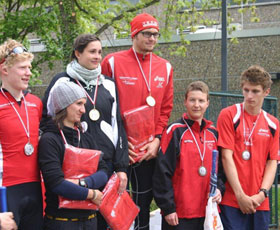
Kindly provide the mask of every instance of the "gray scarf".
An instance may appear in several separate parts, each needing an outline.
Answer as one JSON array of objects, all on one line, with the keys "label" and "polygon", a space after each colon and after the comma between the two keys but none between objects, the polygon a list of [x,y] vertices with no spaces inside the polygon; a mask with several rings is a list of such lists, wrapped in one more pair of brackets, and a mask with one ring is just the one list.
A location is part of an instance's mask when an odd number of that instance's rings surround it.
[{"label": "gray scarf", "polygon": [[75,59],[67,65],[66,71],[68,75],[74,79],[81,81],[85,84],[86,84],[85,88],[88,90],[90,90],[97,84],[97,80],[98,76],[100,76],[99,78],[98,85],[101,85],[103,82],[105,78],[101,73],[101,68],[100,63],[97,68],[93,70],[89,70],[85,68],[78,63],[76,59]]}]

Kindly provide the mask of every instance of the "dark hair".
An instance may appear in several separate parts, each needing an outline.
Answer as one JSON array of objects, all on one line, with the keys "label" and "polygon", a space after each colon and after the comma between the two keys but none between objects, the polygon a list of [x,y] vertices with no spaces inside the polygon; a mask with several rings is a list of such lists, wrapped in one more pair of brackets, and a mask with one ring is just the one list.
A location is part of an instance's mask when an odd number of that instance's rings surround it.
[{"label": "dark hair", "polygon": [[92,34],[81,34],[76,38],[74,42],[73,49],[71,57],[72,61],[74,59],[78,60],[75,54],[76,49],[79,53],[82,53],[86,47],[90,42],[97,41],[101,42],[99,38],[96,35]]},{"label": "dark hair", "polygon": [[[67,116],[67,107],[63,109],[57,113],[56,113],[54,118],[53,119],[55,123],[59,129],[63,129],[64,125],[63,120],[64,122],[64,120]],[[75,123],[75,125],[78,129],[79,128],[80,131],[82,131],[82,126],[80,122],[76,122],[78,123]]]},{"label": "dark hair", "polygon": [[263,68],[262,67],[257,65],[252,65],[254,66],[251,66],[241,74],[241,88],[247,82],[248,82],[253,85],[261,85],[264,91],[271,87],[272,83],[271,77],[269,73]]}]

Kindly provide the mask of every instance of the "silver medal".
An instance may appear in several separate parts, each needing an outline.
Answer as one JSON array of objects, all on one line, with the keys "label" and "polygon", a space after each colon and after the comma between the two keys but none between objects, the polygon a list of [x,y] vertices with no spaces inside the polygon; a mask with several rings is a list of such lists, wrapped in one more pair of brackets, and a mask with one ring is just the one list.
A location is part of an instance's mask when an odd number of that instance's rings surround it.
[{"label": "silver medal", "polygon": [[155,106],[156,102],[154,98],[152,96],[148,96],[146,99],[147,104],[152,107]]},{"label": "silver medal", "polygon": [[100,118],[100,114],[98,110],[96,109],[92,109],[91,111],[90,109],[89,116],[92,121],[96,121]]},{"label": "silver medal", "polygon": [[251,157],[251,155],[249,151],[248,150],[244,150],[242,153],[242,156],[243,160],[249,160]]},{"label": "silver medal", "polygon": [[205,176],[207,174],[207,170],[204,166],[200,166],[198,170],[199,175],[201,176]]},{"label": "silver medal", "polygon": [[24,153],[28,156],[32,155],[34,151],[34,149],[33,145],[29,142],[24,146]]}]

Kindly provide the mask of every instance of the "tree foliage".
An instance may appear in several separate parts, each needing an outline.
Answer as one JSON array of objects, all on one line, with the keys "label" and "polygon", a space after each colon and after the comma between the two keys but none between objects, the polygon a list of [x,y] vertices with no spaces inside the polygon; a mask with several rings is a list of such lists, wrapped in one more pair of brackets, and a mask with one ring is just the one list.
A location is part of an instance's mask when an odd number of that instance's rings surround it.
[{"label": "tree foliage", "polygon": [[[205,11],[214,7],[219,9],[221,4],[221,0],[132,0],[130,1],[124,0],[113,1],[107,0],[11,0],[0,0],[0,43],[4,42],[8,38],[16,39],[22,42],[28,47],[30,38],[40,38],[46,48],[45,52],[40,53],[36,58],[33,64],[36,79],[40,72],[39,66],[46,61],[51,69],[55,60],[62,60],[64,64],[67,64],[72,50],[72,45],[76,36],[81,33],[94,33],[98,35],[105,35],[106,31],[114,29],[115,34],[125,31],[129,34],[129,22],[137,13],[141,12],[149,7],[160,3],[164,8],[162,15],[154,15],[165,25],[161,29],[162,36],[165,40],[169,40],[173,31],[178,28],[181,32],[185,27],[190,27],[191,31],[195,31],[197,25],[211,25],[216,21],[205,17]],[[181,46],[171,46],[173,54],[186,54],[186,47],[189,43],[182,34],[181,37]],[[256,7],[250,7],[253,21],[258,21],[256,14]],[[238,4],[247,3],[251,0],[232,0]],[[231,20],[229,15],[228,23]],[[199,10],[197,5],[199,2]],[[137,2],[133,4],[130,2]]]}]

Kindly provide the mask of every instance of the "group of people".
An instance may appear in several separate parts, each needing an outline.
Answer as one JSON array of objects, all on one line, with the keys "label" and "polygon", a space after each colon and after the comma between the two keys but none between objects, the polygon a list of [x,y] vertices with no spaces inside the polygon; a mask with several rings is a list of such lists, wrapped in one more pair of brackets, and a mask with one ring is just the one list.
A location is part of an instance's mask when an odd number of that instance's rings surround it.
[{"label": "group of people", "polygon": [[[45,230],[66,229],[91,229],[106,230],[108,226],[101,214],[94,210],[87,210],[59,208],[59,196],[72,200],[85,200],[98,205],[102,202],[102,190],[112,174],[116,172],[120,180],[118,192],[122,193],[128,188],[141,211],[134,221],[134,229],[149,230],[150,204],[154,198],[161,211],[162,217],[162,230],[203,229],[206,207],[209,191],[210,175],[212,164],[212,151],[219,149],[221,162],[216,193],[212,201],[218,203],[221,211],[220,215],[225,229],[268,230],[269,220],[269,207],[268,192],[273,182],[277,166],[279,142],[279,123],[276,118],[262,110],[263,99],[269,94],[272,81],[270,75],[260,66],[251,66],[241,74],[241,85],[245,102],[224,108],[219,115],[216,129],[211,121],[205,119],[204,114],[209,104],[209,88],[203,81],[195,81],[187,86],[184,103],[186,111],[179,120],[167,125],[173,106],[173,68],[168,61],[154,54],[153,50],[160,36],[158,21],[151,15],[144,13],[136,16],[131,22],[132,47],[128,50],[118,52],[107,55],[102,62],[102,47],[100,39],[91,34],[83,34],[77,37],[74,43],[71,62],[67,66],[66,71],[58,74],[53,78],[45,93],[42,101],[27,90],[31,74],[31,64],[33,56],[23,45],[14,40],[9,40],[0,46],[0,76],[2,82],[0,96],[0,168],[1,172],[0,185],[7,187],[7,200],[9,212],[0,214],[1,229]],[[153,138],[139,149],[144,153],[140,161],[134,162],[137,152],[134,145],[128,140],[123,121],[124,113],[145,105],[153,109],[153,119],[154,127]],[[63,168],[64,157],[70,145],[78,148],[98,150],[102,152],[98,165],[98,169],[87,177],[76,179],[65,178]],[[43,214],[40,171],[44,180],[46,206]]]}]

